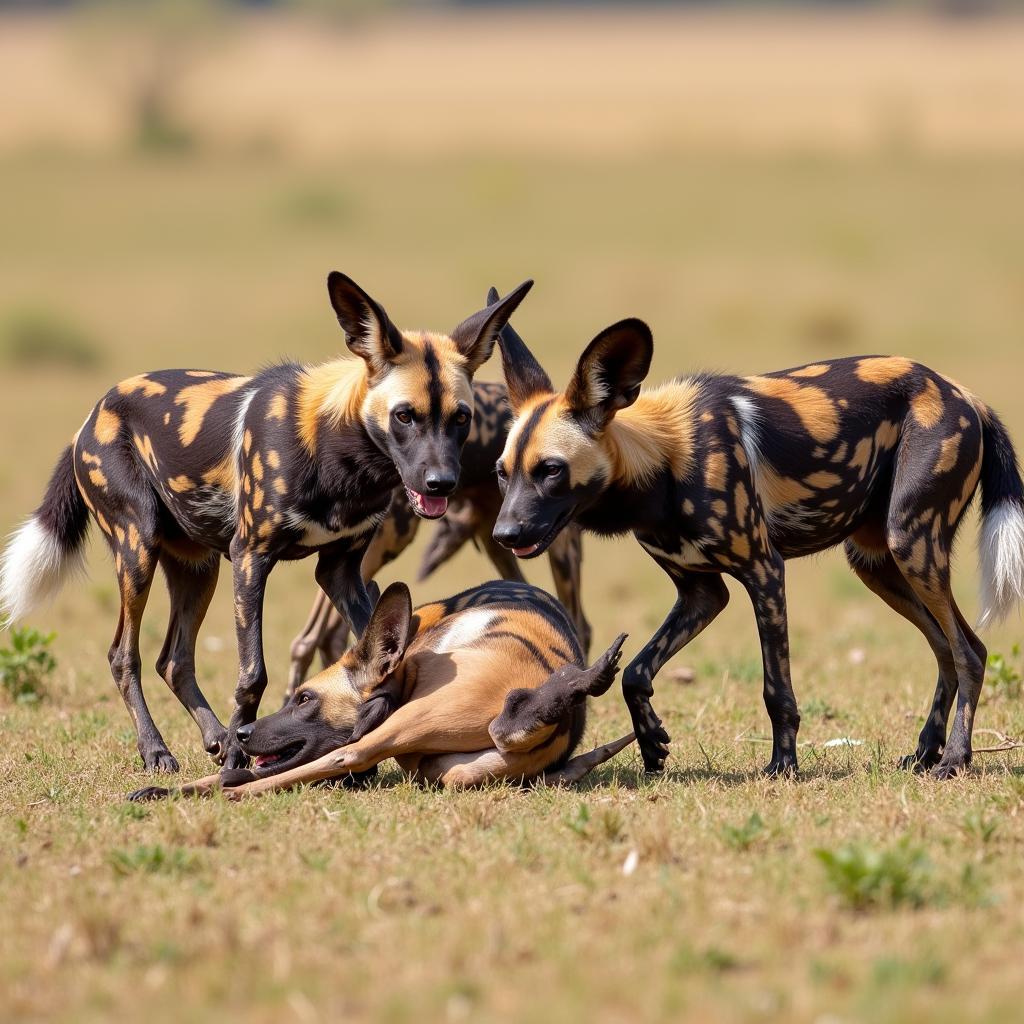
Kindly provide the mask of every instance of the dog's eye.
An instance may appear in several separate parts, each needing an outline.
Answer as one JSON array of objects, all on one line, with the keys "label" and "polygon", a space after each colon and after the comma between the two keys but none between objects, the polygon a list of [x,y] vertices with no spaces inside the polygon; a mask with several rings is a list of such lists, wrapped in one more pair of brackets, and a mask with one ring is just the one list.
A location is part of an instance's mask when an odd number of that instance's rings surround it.
[{"label": "dog's eye", "polygon": [[562,463],[558,462],[548,462],[544,464],[543,469],[544,475],[549,478],[553,478],[559,476],[563,471],[564,467]]},{"label": "dog's eye", "polygon": [[495,468],[495,471],[498,478],[502,480],[507,480],[507,473],[502,464],[498,463]]},{"label": "dog's eye", "polygon": [[463,410],[461,410],[455,414],[454,420],[457,426],[462,427],[466,426],[470,421],[470,414]]},{"label": "dog's eye", "polygon": [[312,695],[309,691],[305,691],[299,695],[298,700],[298,704],[302,705],[307,703],[312,700]]},{"label": "dog's eye", "polygon": [[409,410],[403,409],[394,411],[394,416],[397,421],[405,425],[411,424],[413,418],[412,414]]}]

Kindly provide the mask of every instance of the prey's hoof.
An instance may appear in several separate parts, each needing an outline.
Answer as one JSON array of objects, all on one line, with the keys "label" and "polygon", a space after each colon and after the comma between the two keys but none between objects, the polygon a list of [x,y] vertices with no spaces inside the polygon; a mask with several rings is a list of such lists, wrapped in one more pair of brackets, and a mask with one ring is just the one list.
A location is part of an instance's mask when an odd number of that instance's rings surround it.
[{"label": "prey's hoof", "polygon": [[179,772],[179,765],[175,757],[166,748],[145,752],[142,756],[144,767],[147,772],[163,774],[174,774]]},{"label": "prey's hoof", "polygon": [[798,773],[798,767],[795,758],[789,757],[772,759],[761,772],[766,778],[795,778]]},{"label": "prey's hoof", "polygon": [[166,788],[157,786],[150,786],[141,788],[128,794],[127,800],[131,802],[147,802],[165,799],[170,796],[170,790]]}]

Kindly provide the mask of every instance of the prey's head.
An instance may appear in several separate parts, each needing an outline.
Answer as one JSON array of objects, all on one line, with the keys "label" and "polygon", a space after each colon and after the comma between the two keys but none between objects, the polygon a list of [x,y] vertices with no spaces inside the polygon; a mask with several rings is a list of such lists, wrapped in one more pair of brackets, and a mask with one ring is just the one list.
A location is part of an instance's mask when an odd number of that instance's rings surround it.
[{"label": "prey's head", "polygon": [[399,473],[415,512],[424,518],[439,518],[447,510],[447,500],[458,484],[461,450],[470,432],[474,408],[471,384],[474,373],[490,357],[499,332],[533,285],[530,280],[462,321],[450,334],[399,330],[394,326],[382,306],[345,275],[334,271],[327,280],[330,298],[350,350],[367,363],[367,390],[359,413],[375,443],[390,456]]},{"label": "prey's head", "polygon": [[504,500],[493,533],[494,539],[523,558],[540,556],[569,521],[592,505],[612,481],[612,464],[606,433],[616,413],[636,401],[642,382],[648,373],[653,352],[653,339],[648,325],[637,319],[626,319],[602,331],[585,349],[564,392],[558,393],[521,338],[508,326],[501,331],[500,344],[510,402],[516,417],[496,469]]},{"label": "prey's head", "polygon": [[412,608],[408,587],[401,582],[388,587],[378,600],[366,630],[359,642],[336,663],[300,686],[281,710],[238,729],[237,738],[243,752],[253,759],[253,771],[258,778],[273,775],[313,760],[349,742],[354,734],[361,735],[378,725],[392,710],[390,696],[383,686],[402,663],[410,637]]}]

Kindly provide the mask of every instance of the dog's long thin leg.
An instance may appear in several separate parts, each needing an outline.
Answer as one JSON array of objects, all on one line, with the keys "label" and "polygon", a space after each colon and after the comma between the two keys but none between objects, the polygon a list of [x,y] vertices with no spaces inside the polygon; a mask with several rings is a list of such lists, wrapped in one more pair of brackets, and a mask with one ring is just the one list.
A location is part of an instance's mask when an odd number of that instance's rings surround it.
[{"label": "dog's long thin leg", "polygon": [[139,539],[134,552],[130,552],[127,541],[117,553],[122,606],[116,635],[108,653],[108,658],[115,683],[136,726],[138,749],[146,770],[171,773],[178,771],[178,763],[169,751],[149,711],[142,688],[139,643],[141,621],[147,602],[155,570],[156,548]]},{"label": "dog's long thin leg", "polygon": [[791,680],[785,584],[785,564],[781,554],[768,550],[763,558],[747,567],[740,576],[753,605],[761,644],[763,668],[763,697],[772,726],[773,738],[772,759],[763,771],[770,776],[793,773],[797,770],[796,740],[800,719]]},{"label": "dog's long thin leg", "polygon": [[549,547],[548,555],[557,596],[570,614],[577,631],[584,657],[588,657],[592,636],[591,627],[583,612],[580,569],[582,560],[582,531],[573,523],[562,530]]},{"label": "dog's long thin leg", "polygon": [[725,607],[730,596],[721,575],[684,572],[666,562],[658,561],[676,584],[678,596],[676,602],[658,631],[630,664],[623,674],[622,687],[646,769],[650,772],[661,771],[667,756],[669,737],[651,704],[654,677],[666,662],[709,624]]},{"label": "dog's long thin leg", "polygon": [[880,550],[864,549],[856,536],[846,546],[847,558],[856,575],[891,608],[919,628],[934,653],[938,667],[938,676],[932,704],[924,726],[921,731],[915,753],[903,759],[903,767],[929,769],[939,762],[944,749],[949,715],[958,685],[955,663],[948,641],[934,618],[921,603],[894,562],[887,549]]},{"label": "dog's long thin leg", "polygon": [[350,543],[331,545],[320,550],[315,574],[317,581],[341,616],[347,619],[358,638],[364,632],[372,611],[372,606],[361,570],[363,556],[373,535],[368,533],[364,538],[355,538]]},{"label": "dog's long thin leg", "polygon": [[219,558],[216,554],[206,563],[184,565],[164,551],[159,558],[165,575],[171,600],[171,611],[166,640],[157,662],[157,670],[199,727],[205,750],[215,757],[221,755],[226,731],[197,684],[195,666],[195,646],[198,633],[216,589],[219,569]]},{"label": "dog's long thin leg", "polygon": [[231,545],[231,554],[234,588],[236,633],[238,646],[239,674],[235,695],[234,709],[227,728],[227,749],[223,764],[229,768],[238,768],[244,764],[245,758],[237,744],[236,733],[238,728],[255,720],[261,698],[266,687],[267,677],[262,638],[263,607],[267,578],[274,564],[274,560],[236,536]]}]

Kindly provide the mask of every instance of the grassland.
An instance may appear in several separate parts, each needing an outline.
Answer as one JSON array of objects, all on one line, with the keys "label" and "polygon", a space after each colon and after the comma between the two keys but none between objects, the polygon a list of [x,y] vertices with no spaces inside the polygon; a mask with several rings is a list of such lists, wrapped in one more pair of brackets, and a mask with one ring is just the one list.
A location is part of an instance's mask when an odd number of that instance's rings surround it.
[{"label": "grassland", "polygon": [[[216,801],[135,807],[121,797],[145,781],[104,657],[116,618],[114,579],[98,543],[91,546],[91,578],[73,585],[35,624],[58,632],[49,698],[36,706],[0,705],[0,1005],[9,1019],[92,1020],[421,1020],[961,1021],[1013,1019],[1019,1012],[1024,890],[1024,755],[979,755],[969,776],[942,786],[895,770],[896,759],[911,749],[931,695],[935,667],[922,639],[860,586],[834,554],[790,566],[794,683],[804,709],[801,780],[767,783],[757,773],[767,756],[755,628],[743,595],[662,675],[655,700],[675,740],[668,773],[648,781],[627,753],[575,791],[419,792],[388,769],[371,792],[305,791],[238,806]],[[927,360],[986,396],[1022,441],[1020,325],[1024,316],[1024,158],[981,150],[949,154],[877,149],[859,153],[577,155],[425,154],[302,161],[281,153],[206,152],[165,160],[54,149],[5,155],[0,162],[0,347],[31,313],[71,327],[97,363],[25,365],[0,352],[0,526],[5,530],[36,503],[55,455],[109,381],[147,367],[191,365],[246,369],[281,355],[324,359],[341,345],[322,281],[334,266],[364,282],[403,325],[449,326],[480,302],[488,284],[539,281],[516,323],[561,379],[581,346],[606,322],[635,311],[655,327],[655,378],[703,366],[748,372],[858,351],[899,352]],[[659,622],[672,592],[631,541],[586,542],[584,590],[597,641],[628,629],[634,651]],[[271,580],[267,629],[272,707],[283,684],[288,642],[307,610],[312,566],[282,566]],[[217,709],[226,714],[235,671],[228,591],[221,588],[200,641],[201,682]],[[187,776],[208,770],[192,725],[151,671],[149,701]],[[990,688],[977,727],[1024,737],[1024,702]],[[484,577],[486,564],[469,551],[414,592],[423,601]],[[627,715],[613,691],[593,708],[589,738],[602,741],[624,732]],[[854,845],[891,858],[847,866],[833,881],[815,851]],[[162,638],[167,602],[156,587],[143,633],[144,664],[152,666]],[[974,610],[973,529],[966,532],[957,563],[961,604]],[[1020,620],[989,634],[990,648],[1009,654]],[[676,663],[696,669],[692,685],[669,678]],[[383,577],[410,576],[415,554]],[[862,745],[825,746],[844,736]]]}]

